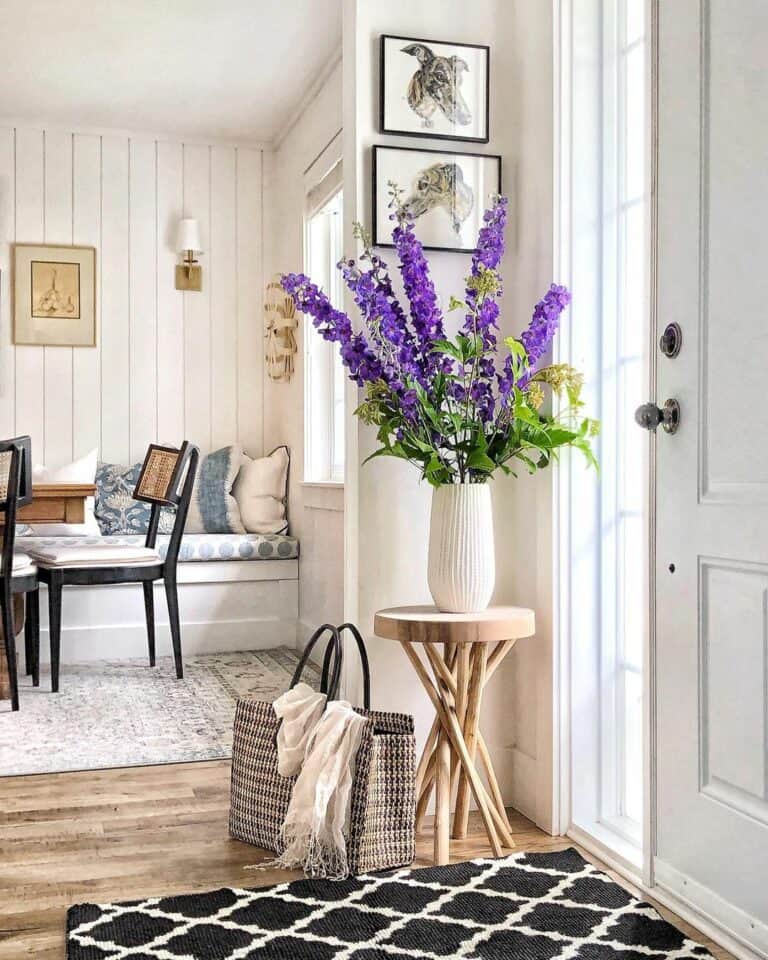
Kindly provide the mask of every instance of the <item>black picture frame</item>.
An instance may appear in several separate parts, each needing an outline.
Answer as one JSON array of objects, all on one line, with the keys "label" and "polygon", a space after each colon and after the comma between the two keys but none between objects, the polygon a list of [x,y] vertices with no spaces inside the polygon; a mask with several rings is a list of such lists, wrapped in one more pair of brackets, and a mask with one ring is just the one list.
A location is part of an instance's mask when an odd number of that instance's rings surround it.
[{"label": "black picture frame", "polygon": [[[383,34],[380,38],[379,56],[380,62],[380,87],[379,120],[381,133],[436,140],[451,140],[459,142],[490,143],[490,46],[486,45],[442,40],[432,40],[395,35]],[[386,51],[387,41],[392,41],[429,46],[446,46],[483,52],[485,61],[485,100],[483,116],[484,126],[484,136],[462,136],[456,132],[442,133],[428,129],[421,130],[388,124],[387,117],[387,78]]]},{"label": "black picture frame", "polygon": [[[502,193],[502,159],[500,155],[475,152],[462,152],[423,147],[405,147],[387,144],[379,144],[372,147],[372,234],[374,246],[382,248],[394,248],[391,239],[386,242],[379,237],[379,229],[383,226],[378,215],[379,199],[379,189],[387,189],[386,179],[381,182],[381,158],[383,153],[415,153],[454,158],[469,158],[495,162],[497,173],[495,193]],[[473,234],[472,246],[460,246],[422,242],[424,250],[471,254],[476,251],[477,235]],[[476,198],[478,230],[482,225],[482,214],[486,203],[485,198]],[[391,237],[392,221],[386,217],[385,225],[389,228],[387,236]],[[416,223],[416,234],[418,238],[419,230],[417,218]]]}]

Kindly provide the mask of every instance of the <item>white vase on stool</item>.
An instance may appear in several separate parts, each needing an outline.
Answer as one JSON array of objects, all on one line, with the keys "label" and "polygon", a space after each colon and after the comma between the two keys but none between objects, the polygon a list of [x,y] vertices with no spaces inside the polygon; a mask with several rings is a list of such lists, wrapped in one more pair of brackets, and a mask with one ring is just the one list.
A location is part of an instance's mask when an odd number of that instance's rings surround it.
[{"label": "white vase on stool", "polygon": [[434,488],[432,498],[428,562],[428,585],[436,607],[443,612],[464,613],[482,611],[489,606],[495,583],[495,559],[491,497],[489,485],[485,483],[460,483],[442,485]]}]

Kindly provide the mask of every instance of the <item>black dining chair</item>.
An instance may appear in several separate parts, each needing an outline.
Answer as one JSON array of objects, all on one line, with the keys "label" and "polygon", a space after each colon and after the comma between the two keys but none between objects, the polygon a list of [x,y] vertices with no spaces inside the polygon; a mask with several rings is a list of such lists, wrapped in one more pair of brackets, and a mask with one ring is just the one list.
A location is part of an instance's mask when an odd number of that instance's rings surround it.
[{"label": "black dining chair", "polygon": [[0,560],[0,611],[11,694],[12,710],[17,712],[19,704],[13,601],[15,595],[24,594],[26,599],[25,633],[26,651],[26,672],[32,674],[34,686],[39,685],[39,601],[37,568],[29,555],[14,552],[17,508],[32,503],[31,474],[31,441],[28,435],[0,442],[0,512],[4,514]]},{"label": "black dining chair", "polygon": [[[59,680],[62,595],[64,585],[89,585],[142,583],[148,636],[149,665],[155,667],[155,628],[153,584],[160,579],[164,581],[177,678],[183,678],[183,668],[177,582],[177,561],[199,459],[199,448],[185,441],[180,448],[151,444],[148,450],[133,495],[135,499],[152,504],[149,522],[144,546],[98,543],[69,547],[38,547],[31,551],[37,563],[39,580],[48,586],[52,692],[58,692]],[[156,544],[161,512],[164,507],[175,508],[175,517],[165,559],[161,559]]]}]

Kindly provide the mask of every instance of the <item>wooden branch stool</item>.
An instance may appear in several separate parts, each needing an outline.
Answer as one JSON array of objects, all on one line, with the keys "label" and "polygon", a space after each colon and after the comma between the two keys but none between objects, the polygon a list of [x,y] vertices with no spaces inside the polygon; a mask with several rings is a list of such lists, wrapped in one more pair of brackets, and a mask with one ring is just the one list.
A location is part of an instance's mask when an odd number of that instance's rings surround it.
[{"label": "wooden branch stool", "polygon": [[[494,856],[502,856],[504,847],[515,846],[488,748],[478,725],[484,687],[516,641],[535,634],[535,619],[533,610],[511,607],[493,607],[481,612],[462,614],[443,613],[431,606],[412,606],[382,610],[375,615],[374,631],[377,636],[399,641],[433,705],[436,714],[416,771],[416,830],[420,829],[434,787],[435,793],[434,859],[436,864],[448,864],[450,856],[450,806],[454,788],[456,796],[452,835],[454,839],[466,838],[471,791],[482,818]],[[477,759],[482,764],[486,781],[484,785],[477,767]],[[422,645],[427,662],[419,654],[416,644]]]}]

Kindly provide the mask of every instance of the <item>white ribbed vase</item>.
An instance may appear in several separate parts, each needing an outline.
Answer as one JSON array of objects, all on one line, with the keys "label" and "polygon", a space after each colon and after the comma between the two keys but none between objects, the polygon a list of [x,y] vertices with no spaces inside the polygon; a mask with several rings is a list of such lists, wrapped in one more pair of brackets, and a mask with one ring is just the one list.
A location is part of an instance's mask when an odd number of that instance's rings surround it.
[{"label": "white ribbed vase", "polygon": [[440,611],[461,613],[481,611],[489,606],[495,583],[495,562],[491,497],[488,484],[450,484],[436,487],[432,494],[428,564],[428,584],[433,600]]}]

